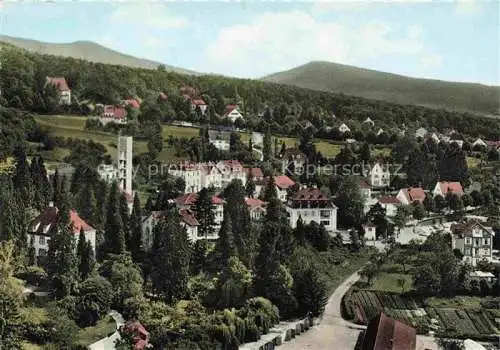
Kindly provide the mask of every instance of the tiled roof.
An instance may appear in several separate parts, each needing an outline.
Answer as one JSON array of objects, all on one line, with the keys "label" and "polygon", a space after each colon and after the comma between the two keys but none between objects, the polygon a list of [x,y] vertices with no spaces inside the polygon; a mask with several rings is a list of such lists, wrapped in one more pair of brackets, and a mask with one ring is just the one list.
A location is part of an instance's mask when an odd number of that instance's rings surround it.
[{"label": "tiled roof", "polygon": [[295,185],[295,182],[285,175],[279,175],[281,176],[277,176],[274,178],[276,186],[277,186],[281,189],[287,189]]},{"label": "tiled roof", "polygon": [[55,85],[58,89],[60,91],[70,91],[70,90],[66,81],[64,77],[46,77],[46,84],[51,84]]},{"label": "tiled roof", "polygon": [[168,100],[168,95],[166,93],[162,92],[159,93],[159,98],[162,100]]},{"label": "tiled roof", "polygon": [[136,99],[126,99],[128,100],[124,100],[124,104],[136,109],[140,108],[140,102]]},{"label": "tiled roof", "polygon": [[472,235],[473,228],[477,227],[478,226],[482,229],[489,232],[490,234],[495,235],[492,231],[488,229],[484,226],[478,221],[474,219],[463,223],[455,224],[451,226],[451,231],[452,231],[454,235],[461,237],[468,236]]},{"label": "tiled roof", "polygon": [[319,189],[315,188],[307,188],[305,189],[299,190],[294,196],[292,199],[294,201],[331,201],[331,197],[328,195],[320,191]]},{"label": "tiled roof", "polygon": [[362,350],[416,350],[416,330],[413,328],[401,322],[388,317],[384,313],[380,313],[369,322],[364,338],[362,346]]},{"label": "tiled roof", "polygon": [[463,189],[461,183],[459,182],[438,182],[439,185],[442,193],[445,195],[450,191],[457,194],[461,194],[463,193]]},{"label": "tiled roof", "polygon": [[238,108],[238,106],[236,105],[227,105],[225,110],[224,115],[227,115],[231,113],[234,109]]},{"label": "tiled roof", "polygon": [[[40,213],[37,218],[32,221],[30,225],[30,233],[42,235],[51,235],[54,233],[58,218],[58,209],[55,207],[48,207]],[[73,231],[74,234],[78,234],[82,228],[86,232],[94,230],[91,226],[86,223],[77,213],[74,209],[69,211],[70,221],[72,225]]]},{"label": "tiled roof", "polygon": [[190,226],[198,226],[199,224],[195,216],[195,214],[192,210],[188,209],[181,209],[179,212],[180,217],[181,221]]},{"label": "tiled roof", "polygon": [[266,203],[258,199],[254,198],[247,198],[245,202],[246,202],[247,206],[252,207],[261,207]]},{"label": "tiled roof", "polygon": [[394,196],[387,196],[379,198],[378,202],[382,204],[400,204],[400,201]]},{"label": "tiled roof", "polygon": [[[198,198],[198,194],[196,193],[189,193],[178,197],[174,199],[174,200],[178,205],[183,206],[189,205],[190,206],[195,204]],[[224,200],[217,196],[212,196],[212,204],[215,205],[220,205],[224,204]]]},{"label": "tiled roof", "polygon": [[103,116],[106,117],[111,117],[117,119],[122,119],[126,117],[127,114],[126,109],[120,106],[110,105],[105,105],[104,107]]},{"label": "tiled roof", "polygon": [[195,99],[190,102],[194,105],[206,105],[205,101],[201,99]]},{"label": "tiled roof", "polygon": [[417,201],[422,202],[425,200],[426,196],[425,192],[422,188],[418,187],[412,187],[405,189],[407,196],[408,200],[412,202]]},{"label": "tiled roof", "polygon": [[245,168],[245,171],[249,176],[251,172],[251,174],[254,179],[260,179],[264,177],[262,170],[259,168]]},{"label": "tiled roof", "polygon": [[361,180],[359,183],[359,187],[363,189],[371,189],[371,187],[365,180]]}]

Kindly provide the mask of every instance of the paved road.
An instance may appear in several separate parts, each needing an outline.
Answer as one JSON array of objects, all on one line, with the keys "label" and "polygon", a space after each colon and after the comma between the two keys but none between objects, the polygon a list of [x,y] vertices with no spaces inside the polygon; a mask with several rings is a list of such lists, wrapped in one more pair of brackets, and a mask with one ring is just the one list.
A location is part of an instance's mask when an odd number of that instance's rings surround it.
[{"label": "paved road", "polygon": [[340,350],[354,349],[356,343],[361,330],[367,328],[363,326],[358,326],[342,319],[341,312],[341,303],[342,297],[347,291],[359,278],[359,274],[356,272],[345,280],[334,292],[329,299],[319,325],[313,328],[279,347],[279,349],[290,350],[302,350],[306,349],[317,350],[327,350],[331,349]]},{"label": "paved road", "polygon": [[123,316],[115,310],[111,310],[108,314],[115,320],[117,330],[110,336],[102,339],[94,343],[89,346],[89,350],[115,350],[115,341],[120,338],[120,333],[119,335],[118,329],[125,324]]}]

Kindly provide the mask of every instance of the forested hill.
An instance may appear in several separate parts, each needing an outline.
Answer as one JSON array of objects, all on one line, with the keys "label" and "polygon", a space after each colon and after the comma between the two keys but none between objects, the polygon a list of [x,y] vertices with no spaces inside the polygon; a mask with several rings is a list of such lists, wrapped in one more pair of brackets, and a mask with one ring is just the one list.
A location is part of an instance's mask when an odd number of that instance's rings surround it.
[{"label": "forested hill", "polygon": [[50,54],[58,56],[77,58],[100,63],[129,66],[130,67],[155,69],[162,64],[168,72],[169,71],[185,74],[197,74],[195,72],[146,59],[139,58],[116,51],[90,41],[78,41],[70,43],[50,43],[27,39],[0,35],[0,42],[4,42],[26,50],[42,54]]},{"label": "forested hill", "polygon": [[[0,71],[1,105],[46,114],[55,114],[64,112],[79,113],[90,113],[84,107],[96,103],[111,104],[127,98],[136,97],[149,100],[157,99],[160,91],[168,94],[168,101],[163,102],[160,109],[152,109],[149,114],[153,117],[165,122],[177,119],[199,122],[223,123],[228,121],[220,118],[224,113],[227,104],[238,103],[245,116],[244,126],[252,130],[267,130],[268,126],[274,132],[286,135],[297,135],[303,128],[305,121],[309,122],[320,132],[317,137],[336,138],[332,134],[343,121],[348,123],[354,137],[362,130],[362,121],[369,117],[376,122],[376,128],[382,128],[391,135],[396,135],[403,124],[409,130],[423,126],[440,130],[451,128],[468,135],[485,137],[489,139],[500,139],[500,120],[478,116],[471,113],[428,108],[420,106],[399,104],[334,93],[318,91],[256,80],[230,78],[211,75],[196,76],[179,74],[161,69],[143,69],[97,63],[71,58],[33,53],[7,44],[0,52]],[[73,104],[68,112],[58,110],[57,101],[44,86],[46,76],[59,76],[65,77],[71,90]],[[206,116],[191,112],[190,104],[184,100],[179,90],[184,86],[193,87],[208,105]]]},{"label": "forested hill", "polygon": [[266,76],[261,80],[290,85],[322,91],[339,92],[347,94],[405,104],[412,104],[457,110],[465,110],[490,114],[499,114],[500,102],[500,87],[469,83],[448,82],[436,80],[411,78],[404,76],[329,62],[311,62],[304,65],[285,71]]}]

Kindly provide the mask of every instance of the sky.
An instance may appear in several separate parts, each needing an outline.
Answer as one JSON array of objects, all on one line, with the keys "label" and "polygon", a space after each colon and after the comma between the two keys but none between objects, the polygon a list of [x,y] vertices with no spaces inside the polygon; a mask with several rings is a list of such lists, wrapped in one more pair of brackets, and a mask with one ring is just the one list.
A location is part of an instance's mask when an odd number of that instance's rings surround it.
[{"label": "sky", "polygon": [[54,0],[50,2],[19,2],[0,0],[0,34],[51,42],[71,42],[79,40],[89,40],[124,53],[196,71],[248,78],[258,78],[274,72],[285,70],[313,61],[328,61],[416,77],[496,85],[500,85],[500,0],[452,0],[333,1],[194,1],[74,1]]}]

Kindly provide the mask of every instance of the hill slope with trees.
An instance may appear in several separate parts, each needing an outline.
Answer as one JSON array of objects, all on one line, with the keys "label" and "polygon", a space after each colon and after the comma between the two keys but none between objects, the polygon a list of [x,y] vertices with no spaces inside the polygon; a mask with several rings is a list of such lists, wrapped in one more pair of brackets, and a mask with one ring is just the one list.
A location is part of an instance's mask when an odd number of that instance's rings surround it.
[{"label": "hill slope with trees", "polygon": [[301,66],[264,77],[264,81],[290,85],[322,91],[341,92],[346,94],[405,104],[414,104],[432,107],[445,108],[456,110],[466,110],[491,114],[498,114],[500,106],[500,87],[469,83],[450,82],[427,79],[420,79],[329,62],[311,62]]}]

